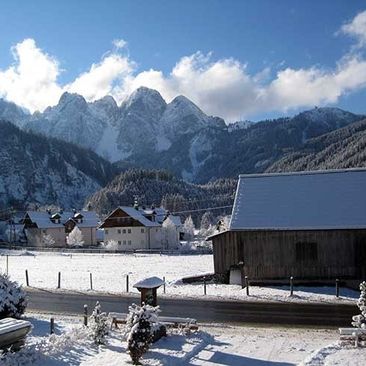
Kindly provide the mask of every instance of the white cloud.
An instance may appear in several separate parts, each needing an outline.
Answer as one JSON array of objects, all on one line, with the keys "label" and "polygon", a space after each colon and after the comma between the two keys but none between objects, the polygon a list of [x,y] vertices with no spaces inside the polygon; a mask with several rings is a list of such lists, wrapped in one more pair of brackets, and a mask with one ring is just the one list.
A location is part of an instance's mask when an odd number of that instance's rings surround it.
[{"label": "white cloud", "polygon": [[356,38],[358,42],[358,46],[361,47],[366,45],[366,11],[363,11],[358,14],[348,23],[344,24],[341,28],[341,32]]},{"label": "white cloud", "polygon": [[126,47],[127,47],[127,42],[125,40],[121,39],[114,39],[116,40],[112,40],[114,41],[112,42],[116,49],[122,49]]},{"label": "white cloud", "polygon": [[66,85],[64,89],[70,92],[74,92],[83,95],[88,100],[92,100],[99,99],[109,94],[113,94],[112,91],[115,84],[123,82],[124,78],[131,74],[134,68],[134,63],[132,62],[126,57],[121,56],[117,54],[110,54],[103,59],[99,64],[93,64],[88,72],[83,73],[74,81],[70,84]]},{"label": "white cloud", "polygon": [[58,85],[56,81],[60,71],[58,61],[45,53],[37,47],[34,40],[30,39],[26,39],[12,48],[12,51],[15,63],[5,70],[0,70],[0,95],[9,100],[32,111],[39,109],[42,110],[49,105],[53,105],[58,99],[62,92],[62,88]]},{"label": "white cloud", "polygon": [[[67,91],[79,93],[91,102],[108,94],[113,95],[119,103],[138,87],[143,86],[157,89],[167,101],[180,94],[187,96],[207,113],[221,116],[230,121],[239,118],[249,118],[258,114],[336,103],[342,95],[366,87],[366,60],[362,55],[362,49],[357,53],[354,49],[337,62],[334,68],[324,69],[318,66],[296,69],[283,65],[276,65],[277,73],[273,75],[275,70],[267,68],[254,75],[248,72],[246,65],[232,58],[213,60],[212,54],[205,55],[200,52],[181,58],[168,74],[153,69],[137,72],[137,66],[128,55],[122,55],[119,50],[126,47],[126,42],[122,39],[114,41],[115,50],[109,53],[67,85],[61,85],[57,80],[60,70],[59,64],[55,58],[48,55],[37,47],[34,40],[27,39],[13,47],[14,64],[4,70],[0,70],[0,95],[32,111],[56,104],[62,92]],[[366,44],[366,12],[361,12],[351,21],[341,27],[341,32],[356,37],[358,48]]]}]

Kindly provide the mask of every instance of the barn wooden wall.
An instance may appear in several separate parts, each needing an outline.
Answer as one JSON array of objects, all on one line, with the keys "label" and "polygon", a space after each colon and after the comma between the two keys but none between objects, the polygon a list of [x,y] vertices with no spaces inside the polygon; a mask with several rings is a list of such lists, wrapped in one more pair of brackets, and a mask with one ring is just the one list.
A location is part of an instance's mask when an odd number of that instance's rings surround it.
[{"label": "barn wooden wall", "polygon": [[[366,230],[325,230],[323,231],[234,231],[224,233],[213,238],[215,274],[227,275],[231,266],[236,265],[240,262],[244,262],[244,272],[251,279],[283,279],[292,276],[303,279],[322,279],[349,278],[366,279]],[[317,260],[300,262],[296,257],[296,246],[298,242],[311,243],[317,243]]]}]

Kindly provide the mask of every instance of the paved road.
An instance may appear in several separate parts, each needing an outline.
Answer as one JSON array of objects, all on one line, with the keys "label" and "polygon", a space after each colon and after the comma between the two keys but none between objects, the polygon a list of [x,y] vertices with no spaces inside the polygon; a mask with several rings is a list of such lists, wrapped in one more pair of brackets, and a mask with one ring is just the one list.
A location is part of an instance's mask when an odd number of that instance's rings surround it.
[{"label": "paved road", "polygon": [[[283,303],[266,303],[235,301],[200,300],[184,299],[160,298],[159,303],[162,310],[162,315],[167,316],[194,317],[200,322],[260,323],[265,324],[271,324],[335,326],[350,326],[351,317],[358,313],[358,307],[351,305],[305,304]],[[92,294],[62,292],[30,289],[28,310],[70,313],[75,314],[82,314],[84,304],[88,305],[90,309],[94,306],[96,301],[100,302],[104,311],[127,312],[129,304],[139,302],[139,296],[130,294],[122,296],[116,295]]]}]

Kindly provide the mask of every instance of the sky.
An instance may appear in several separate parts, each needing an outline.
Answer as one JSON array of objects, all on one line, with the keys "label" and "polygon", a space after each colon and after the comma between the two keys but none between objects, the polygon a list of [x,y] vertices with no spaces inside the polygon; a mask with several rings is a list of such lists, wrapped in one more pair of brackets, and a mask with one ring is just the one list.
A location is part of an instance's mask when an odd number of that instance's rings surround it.
[{"label": "sky", "polygon": [[316,106],[336,106],[357,113],[366,113],[366,2],[362,0],[276,0],[168,0],[134,0],[84,1],[2,0],[0,15],[0,97],[13,102],[33,112],[56,104],[64,91],[79,93],[90,102],[111,94],[119,104],[140,85],[158,90],[168,102],[180,94],[187,96],[208,114],[221,116],[229,122],[244,119],[256,120],[293,114]]}]

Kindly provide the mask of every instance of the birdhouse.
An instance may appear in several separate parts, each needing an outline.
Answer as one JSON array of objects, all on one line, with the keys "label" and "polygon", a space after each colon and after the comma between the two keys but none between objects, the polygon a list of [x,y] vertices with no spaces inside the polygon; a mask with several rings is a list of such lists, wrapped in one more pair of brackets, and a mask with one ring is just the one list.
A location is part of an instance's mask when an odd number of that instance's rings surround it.
[{"label": "birdhouse", "polygon": [[163,280],[157,277],[150,277],[145,279],[144,279],[134,284],[133,287],[137,288],[140,293],[141,293],[141,303],[147,304],[153,306],[157,306],[157,289],[164,284]]}]

